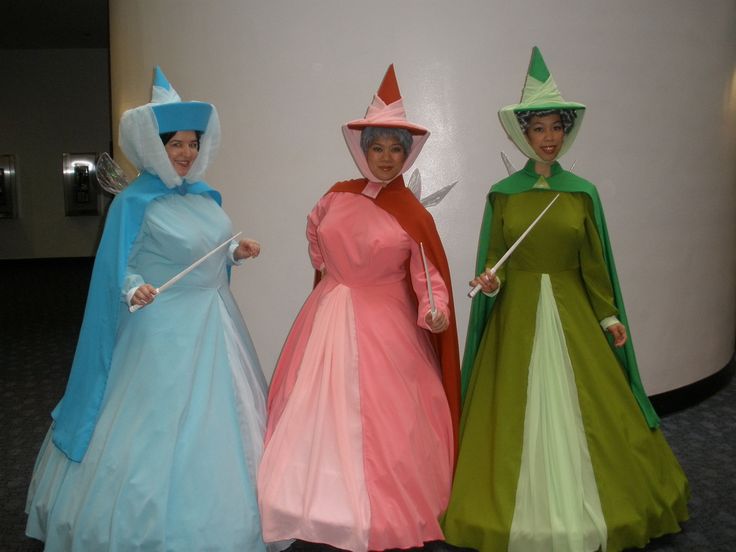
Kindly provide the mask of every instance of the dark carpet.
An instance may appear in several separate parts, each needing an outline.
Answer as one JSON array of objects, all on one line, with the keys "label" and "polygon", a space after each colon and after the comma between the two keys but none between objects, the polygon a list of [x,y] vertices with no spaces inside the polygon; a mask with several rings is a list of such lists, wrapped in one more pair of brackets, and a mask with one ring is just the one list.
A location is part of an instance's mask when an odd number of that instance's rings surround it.
[{"label": "dark carpet", "polygon": [[[49,425],[49,414],[63,393],[80,326],[91,268],[91,259],[66,259],[50,261],[0,261],[0,288],[3,292],[0,308],[0,486],[0,551],[41,551],[43,545],[24,536],[26,492],[36,454]],[[644,550],[648,552],[736,552],[736,381],[732,381],[719,392],[696,405],[665,417],[661,426],[690,480],[692,495],[690,506],[691,519],[685,523],[682,533],[654,540]]]}]

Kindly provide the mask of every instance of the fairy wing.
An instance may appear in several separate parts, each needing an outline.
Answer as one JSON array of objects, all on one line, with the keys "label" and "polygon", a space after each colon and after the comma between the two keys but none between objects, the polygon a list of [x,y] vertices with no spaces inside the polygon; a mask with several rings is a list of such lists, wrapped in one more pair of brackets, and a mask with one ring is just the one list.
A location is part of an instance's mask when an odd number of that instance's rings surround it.
[{"label": "fairy wing", "polygon": [[459,181],[456,181],[446,186],[445,186],[438,191],[431,194],[420,200],[424,207],[427,208],[432,207],[440,203],[450,191]]},{"label": "fairy wing", "polygon": [[115,195],[121,192],[130,183],[124,173],[123,169],[111,158],[107,152],[103,152],[98,157],[96,161],[96,170],[98,182],[104,191]]},{"label": "fairy wing", "polygon": [[421,180],[421,176],[418,169],[415,169],[412,174],[407,185],[410,190],[417,199],[421,199],[422,185]]}]

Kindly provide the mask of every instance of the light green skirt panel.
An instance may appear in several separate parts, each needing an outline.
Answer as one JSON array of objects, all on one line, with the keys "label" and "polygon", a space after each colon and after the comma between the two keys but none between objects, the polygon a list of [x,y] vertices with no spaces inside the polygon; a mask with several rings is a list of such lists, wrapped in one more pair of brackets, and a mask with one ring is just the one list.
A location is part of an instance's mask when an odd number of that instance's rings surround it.
[{"label": "light green skirt panel", "polygon": [[[554,209],[516,252],[502,277],[503,284],[482,338],[464,404],[460,449],[452,495],[443,526],[448,542],[488,551],[543,551],[586,552],[600,548],[609,552],[646,544],[650,538],[679,530],[679,521],[686,519],[687,480],[659,429],[650,430],[630,389],[626,376],[612,351],[598,320],[616,312],[606,312],[605,287],[594,282],[601,277],[596,258],[594,229],[584,221],[590,214],[583,194],[563,194]],[[535,192],[500,198],[493,225],[509,244],[550,198],[548,193]]]}]

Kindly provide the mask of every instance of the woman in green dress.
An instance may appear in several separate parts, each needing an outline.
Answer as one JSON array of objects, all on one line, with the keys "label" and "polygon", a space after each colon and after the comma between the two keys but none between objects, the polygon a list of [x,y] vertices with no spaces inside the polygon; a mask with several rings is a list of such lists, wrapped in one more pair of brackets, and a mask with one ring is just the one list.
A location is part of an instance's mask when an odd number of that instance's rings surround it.
[{"label": "woman in green dress", "polygon": [[[538,49],[534,49],[521,103],[501,109],[500,118],[508,134],[530,160],[524,168],[493,186],[488,196],[478,251],[477,277],[470,283],[483,289],[473,302],[463,365],[464,404],[459,457],[450,504],[443,523],[447,541],[485,551],[535,552],[611,552],[644,545],[653,537],[679,531],[679,523],[687,518],[688,482],[658,427],[659,421],[643,389],[639,376],[600,201],[594,185],[561,168],[556,160],[571,146],[583,119],[585,105],[563,101]],[[497,274],[489,270],[558,193],[559,197]]]}]

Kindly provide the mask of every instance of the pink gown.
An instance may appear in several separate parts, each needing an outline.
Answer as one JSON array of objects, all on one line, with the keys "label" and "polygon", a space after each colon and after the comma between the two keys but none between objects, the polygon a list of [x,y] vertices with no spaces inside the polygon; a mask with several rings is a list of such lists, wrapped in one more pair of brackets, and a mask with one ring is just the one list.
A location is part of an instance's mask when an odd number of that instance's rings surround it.
[{"label": "pink gown", "polygon": [[[439,365],[423,319],[430,306],[419,247],[392,217],[361,194],[332,192],[321,199],[308,217],[307,231],[311,261],[316,270],[325,269],[325,275],[312,292],[295,321],[276,368],[269,395],[269,414],[265,449],[257,482],[265,542],[297,538],[354,551],[417,547],[428,541],[444,539],[438,521],[447,506],[452,476],[453,438],[450,411],[440,378]],[[434,266],[429,269],[437,308],[447,314],[448,290]]]}]

